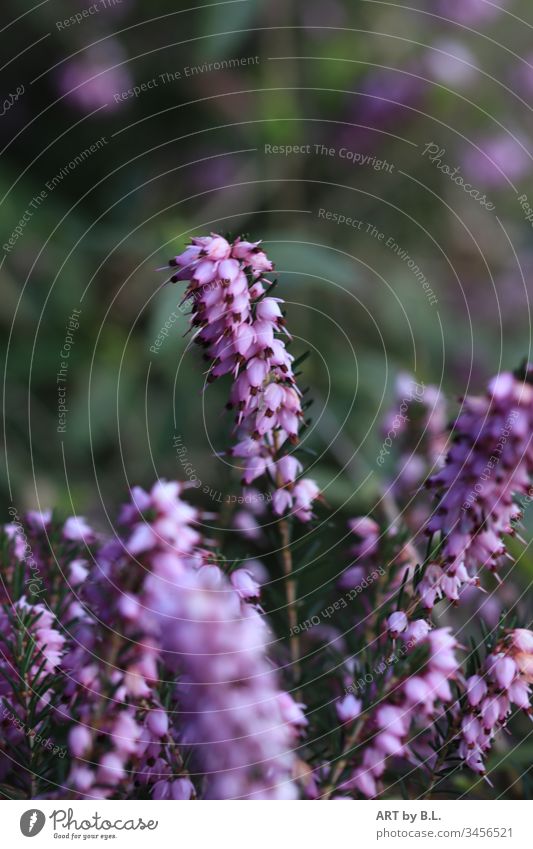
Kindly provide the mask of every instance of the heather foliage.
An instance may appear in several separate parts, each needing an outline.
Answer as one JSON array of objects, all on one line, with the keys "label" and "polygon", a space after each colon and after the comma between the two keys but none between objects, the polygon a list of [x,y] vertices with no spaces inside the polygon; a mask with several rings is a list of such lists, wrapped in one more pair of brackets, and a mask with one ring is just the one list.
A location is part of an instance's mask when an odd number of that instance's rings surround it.
[{"label": "heather foliage", "polygon": [[505,754],[505,730],[521,735],[521,715],[530,715],[530,686],[533,681],[533,637],[521,605],[500,606],[495,619],[482,614],[482,594],[498,595],[531,485],[533,404],[532,367],[494,377],[483,396],[465,398],[449,432],[444,422],[445,400],[432,386],[413,393],[407,375],[399,378],[394,408],[383,422],[384,448],[396,455],[397,473],[373,515],[357,516],[334,533],[346,540],[334,585],[317,582],[313,598],[299,590],[304,568],[316,561],[312,548],[322,526],[336,521],[314,480],[306,476],[306,409],[281,298],[274,294],[273,265],[259,243],[214,234],[198,238],[170,262],[171,283],[182,287],[193,339],[204,351],[206,405],[212,381],[227,380],[233,432],[224,456],[235,462],[244,493],[242,501],[213,533],[215,516],[196,506],[192,483],[158,481],[148,489],[133,487],[110,532],[96,532],[84,518],[33,512],[3,527],[0,629],[0,781],[3,794],[12,798],[274,799],[418,796],[443,792],[465,773],[491,781],[490,752]]}]

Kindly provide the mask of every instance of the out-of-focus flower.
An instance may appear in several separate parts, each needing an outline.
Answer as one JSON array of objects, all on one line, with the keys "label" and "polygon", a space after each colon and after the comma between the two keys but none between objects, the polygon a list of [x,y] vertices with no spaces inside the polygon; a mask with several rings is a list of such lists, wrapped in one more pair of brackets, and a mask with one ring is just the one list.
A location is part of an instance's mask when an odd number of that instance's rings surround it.
[{"label": "out-of-focus flower", "polygon": [[115,110],[122,103],[113,97],[131,87],[132,81],[121,46],[116,42],[108,39],[104,44],[91,47],[61,65],[58,72],[58,85],[62,95],[65,95],[69,102],[84,112],[90,112],[102,106]]},{"label": "out-of-focus flower", "polygon": [[362,705],[360,700],[356,699],[352,694],[348,694],[336,703],[336,711],[341,722],[348,722],[357,718],[360,714]]},{"label": "out-of-focus flower", "polygon": [[295,761],[293,750],[299,730],[306,720],[300,708],[289,695],[279,690],[276,673],[266,658],[267,631],[261,616],[249,605],[241,605],[239,596],[225,580],[213,591],[204,570],[185,572],[180,579],[180,586],[170,590],[159,601],[160,614],[163,618],[162,639],[180,669],[179,693],[183,708],[184,742],[193,749],[196,761],[207,776],[207,799],[291,799],[297,795],[292,777]]},{"label": "out-of-focus flower", "polygon": [[512,182],[522,178],[531,171],[533,161],[529,154],[529,144],[519,134],[502,133],[479,139],[476,147],[469,146],[462,157],[462,171],[470,181],[479,183],[491,188],[508,187],[508,181]]},{"label": "out-of-focus flower", "polygon": [[67,539],[73,541],[83,541],[88,543],[93,542],[95,538],[95,534],[93,530],[88,524],[84,517],[77,516],[75,517],[70,517],[65,521],[63,529],[63,536]]},{"label": "out-of-focus flower", "polygon": [[397,611],[390,615],[387,620],[387,627],[392,638],[394,639],[398,637],[401,633],[405,631],[408,625],[408,620],[406,614],[402,611]]},{"label": "out-of-focus flower", "polygon": [[466,26],[487,23],[495,19],[507,4],[507,0],[466,0],[437,0],[436,7],[437,13],[443,16]]},{"label": "out-of-focus flower", "polygon": [[432,44],[432,49],[429,49],[425,55],[425,65],[434,81],[453,88],[465,88],[475,79],[478,74],[476,67],[476,58],[467,46],[460,42],[452,39],[443,39]]}]

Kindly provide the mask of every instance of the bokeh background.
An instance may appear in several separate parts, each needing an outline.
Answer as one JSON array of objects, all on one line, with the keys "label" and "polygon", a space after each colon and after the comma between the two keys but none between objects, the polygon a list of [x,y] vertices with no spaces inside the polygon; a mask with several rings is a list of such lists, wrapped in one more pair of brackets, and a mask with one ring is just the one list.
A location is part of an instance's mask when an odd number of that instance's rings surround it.
[{"label": "bokeh background", "polygon": [[[276,264],[279,295],[286,300],[295,356],[309,350],[301,378],[314,402],[305,448],[330,509],[346,516],[370,510],[392,471],[392,456],[382,469],[375,461],[384,437],[379,423],[390,404],[398,374],[404,372],[455,397],[480,391],[491,373],[516,366],[530,354],[530,283],[533,205],[533,10],[528,0],[413,0],[408,4],[362,0],[240,0],[192,6],[170,0],[96,0],[45,0],[39,3],[3,0],[0,33],[2,96],[0,124],[1,261],[4,418],[2,509],[56,506],[63,513],[83,513],[104,530],[132,482],[148,485],[157,477],[184,477],[184,454],[197,479],[210,490],[195,496],[214,510],[240,487],[224,451],[232,426],[224,410],[228,383],[202,390],[205,366],[191,347],[178,287],[166,283],[165,264],[193,235],[212,231],[261,239]],[[528,743],[507,760],[506,787],[532,758]],[[519,592],[526,590],[533,572],[533,560],[526,550],[513,574]],[[61,418],[59,388],[67,412]]]}]

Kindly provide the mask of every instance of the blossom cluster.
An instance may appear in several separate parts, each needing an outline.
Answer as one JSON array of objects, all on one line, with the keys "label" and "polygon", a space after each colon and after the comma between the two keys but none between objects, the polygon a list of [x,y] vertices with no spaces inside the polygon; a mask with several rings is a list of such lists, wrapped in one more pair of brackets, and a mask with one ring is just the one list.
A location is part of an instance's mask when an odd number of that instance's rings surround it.
[{"label": "blossom cluster", "polygon": [[[38,733],[44,725],[51,726],[56,740],[64,741],[70,757],[68,771],[56,788],[44,782],[46,797],[127,798],[146,794],[156,799],[191,799],[201,791],[206,798],[295,798],[298,790],[294,780],[295,748],[307,722],[301,706],[280,686],[279,675],[268,658],[269,629],[258,606],[259,586],[247,568],[234,569],[230,578],[217,566],[201,528],[202,514],[183,499],[184,485],[159,480],[148,492],[136,486],[119,514],[115,539],[100,538],[83,519],[71,519],[56,530],[49,514],[43,516],[37,533],[28,519],[15,530],[5,530],[11,561],[24,570],[22,535],[38,557],[45,550],[44,541],[57,535],[58,547],[71,546],[69,560],[55,571],[43,558],[38,564],[45,579],[43,602],[31,604],[24,595],[3,607],[0,698],[15,712],[21,712],[17,687],[20,663],[24,665],[24,688],[39,697],[34,711],[25,706],[24,724]],[[20,729],[6,719],[4,741],[12,747],[20,745]],[[0,753],[0,774],[16,783],[13,758]],[[36,767],[28,747],[27,784],[33,796],[32,770]],[[62,612],[61,623],[47,605],[53,602]],[[185,767],[185,754],[197,770],[193,775]],[[86,557],[81,556],[86,539],[92,541]],[[13,582],[11,599],[21,581]],[[36,719],[46,706],[42,722]]]},{"label": "blossom cluster", "polygon": [[[164,631],[163,644],[182,670],[178,689],[182,714],[184,743],[194,749],[196,759],[207,779],[205,799],[287,799],[298,797],[293,777],[299,733],[308,724],[302,709],[288,693],[280,690],[277,673],[268,662],[266,652],[269,633],[263,618],[253,606],[243,603],[217,566],[183,574],[179,586],[161,603],[161,614],[172,618]],[[244,596],[248,597],[249,583],[244,585]],[[243,587],[242,577],[236,584]]]},{"label": "blossom cluster", "polygon": [[301,394],[297,386],[293,370],[294,357],[290,354],[283,338],[290,339],[281,307],[282,299],[270,295],[273,285],[263,276],[274,268],[259,242],[251,242],[238,238],[230,242],[218,234],[193,238],[190,246],[169,261],[170,266],[177,269],[171,278],[172,282],[189,281],[183,300],[191,303],[191,327],[195,330],[194,341],[202,347],[209,362],[208,383],[230,373],[233,379],[228,405],[235,413],[237,440],[230,453],[241,462],[243,484],[248,485],[267,473],[274,484],[273,507],[276,514],[282,515],[289,511],[304,523],[311,519],[313,503],[320,494],[315,481],[301,477],[302,465],[292,453],[284,453],[291,444],[297,444],[303,417]]}]

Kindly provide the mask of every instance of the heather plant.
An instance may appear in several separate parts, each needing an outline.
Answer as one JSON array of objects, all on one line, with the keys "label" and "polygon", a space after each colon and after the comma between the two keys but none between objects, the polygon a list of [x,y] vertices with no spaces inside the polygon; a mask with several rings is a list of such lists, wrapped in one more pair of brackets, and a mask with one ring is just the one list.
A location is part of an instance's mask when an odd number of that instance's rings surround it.
[{"label": "heather plant", "polygon": [[[446,400],[431,386],[412,394],[412,380],[400,376],[394,406],[382,423],[382,434],[392,442],[382,497],[370,515],[353,516],[346,530],[306,471],[305,433],[308,404],[297,377],[304,352],[295,352],[270,260],[260,243],[213,234],[197,238],[169,262],[171,285],[182,286],[182,303],[189,308],[191,339],[204,353],[206,406],[212,382],[226,380],[232,431],[224,452],[242,483],[242,496],[217,528],[217,516],[196,505],[193,484],[158,479],[149,489],[133,486],[110,534],[95,531],[83,518],[31,513],[3,527],[0,629],[0,777],[2,792],[10,798],[317,799],[417,797],[453,791],[458,775],[491,781],[491,751],[505,752],[504,729],[520,735],[519,713],[530,714],[530,686],[533,680],[533,637],[523,605],[504,606],[504,564],[516,549],[522,506],[530,497],[532,469],[533,366],[495,376],[484,395],[465,397],[449,431],[445,422]],[[473,595],[489,591],[502,597],[496,621],[468,624]],[[325,530],[337,538],[337,547],[315,549]],[[321,582],[321,561],[326,561],[335,581]]]}]

